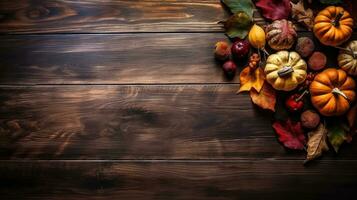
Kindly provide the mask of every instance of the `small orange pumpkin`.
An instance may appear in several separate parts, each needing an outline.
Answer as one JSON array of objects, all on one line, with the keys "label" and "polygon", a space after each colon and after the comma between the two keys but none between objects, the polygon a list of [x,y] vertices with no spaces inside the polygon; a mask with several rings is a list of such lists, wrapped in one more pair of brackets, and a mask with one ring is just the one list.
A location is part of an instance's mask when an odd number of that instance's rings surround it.
[{"label": "small orange pumpkin", "polygon": [[313,32],[322,44],[329,46],[337,46],[345,42],[349,39],[352,34],[353,30],[353,19],[350,14],[341,7],[329,6],[323,10],[318,13],[314,20]]},{"label": "small orange pumpkin", "polygon": [[314,106],[322,115],[327,116],[337,116],[342,115],[348,111],[352,102],[355,100],[356,93],[355,92],[356,86],[355,82],[352,78],[348,76],[346,72],[340,69],[329,68],[317,74],[310,86],[311,100]]}]

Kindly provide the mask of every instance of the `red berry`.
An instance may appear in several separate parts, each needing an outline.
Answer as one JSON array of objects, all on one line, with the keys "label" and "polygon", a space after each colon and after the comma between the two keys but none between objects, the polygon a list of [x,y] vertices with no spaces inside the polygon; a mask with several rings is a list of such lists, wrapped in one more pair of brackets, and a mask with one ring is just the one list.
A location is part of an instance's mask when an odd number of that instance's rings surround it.
[{"label": "red berry", "polygon": [[302,110],[304,106],[304,103],[301,98],[300,100],[299,97],[302,95],[298,94],[295,94],[291,96],[286,100],[285,104],[289,111],[292,112],[298,112]]},{"label": "red berry", "polygon": [[224,72],[228,78],[232,78],[235,75],[237,67],[235,63],[232,61],[226,61],[223,65],[222,67]]},{"label": "red berry", "polygon": [[234,57],[237,58],[243,58],[247,56],[250,50],[250,45],[248,41],[246,40],[237,39],[233,44],[231,48],[231,52]]}]

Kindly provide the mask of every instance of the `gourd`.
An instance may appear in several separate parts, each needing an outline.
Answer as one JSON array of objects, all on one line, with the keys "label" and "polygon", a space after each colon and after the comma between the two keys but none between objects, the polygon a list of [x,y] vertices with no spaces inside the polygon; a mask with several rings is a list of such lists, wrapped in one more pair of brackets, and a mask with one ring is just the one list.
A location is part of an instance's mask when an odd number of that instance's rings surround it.
[{"label": "gourd", "polygon": [[266,79],[268,83],[272,85],[272,87],[277,90],[290,91],[296,88],[300,83],[304,82],[307,76],[307,65],[306,63],[297,52],[280,51],[275,54],[271,54],[268,58],[266,62],[267,63],[265,69]]},{"label": "gourd", "polygon": [[296,29],[292,22],[285,19],[281,19],[283,20],[276,20],[271,24],[266,27],[266,38],[269,45],[272,49],[277,50],[285,50],[290,49],[293,45],[297,37]]},{"label": "gourd", "polygon": [[327,116],[339,116],[345,114],[349,109],[351,104],[355,99],[356,94],[355,91],[356,86],[355,82],[352,78],[348,76],[346,72],[340,69],[329,68],[316,75],[313,82],[311,83],[310,88],[311,100],[313,105],[322,115]]},{"label": "gourd", "polygon": [[353,19],[350,14],[341,7],[329,6],[323,10],[318,13],[314,20],[313,32],[322,44],[329,46],[336,46],[340,45],[345,42],[349,39],[353,31]]},{"label": "gourd", "polygon": [[249,32],[248,37],[248,39],[250,43],[254,48],[261,49],[265,47],[266,42],[265,31],[259,26],[255,24],[254,24]]},{"label": "gourd", "polygon": [[351,41],[346,47],[345,50],[341,50],[339,55],[338,56],[338,63],[339,67],[345,71],[350,75],[355,76],[357,76],[357,40],[353,40],[355,41]]}]

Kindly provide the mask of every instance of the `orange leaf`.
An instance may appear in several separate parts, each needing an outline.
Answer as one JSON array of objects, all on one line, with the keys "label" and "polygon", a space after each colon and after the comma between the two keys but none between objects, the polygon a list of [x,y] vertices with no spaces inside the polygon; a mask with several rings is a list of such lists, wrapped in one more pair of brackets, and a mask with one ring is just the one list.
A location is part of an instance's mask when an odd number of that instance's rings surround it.
[{"label": "orange leaf", "polygon": [[264,84],[260,92],[259,93],[255,90],[254,89],[250,91],[250,95],[253,103],[260,107],[264,109],[267,109],[272,111],[275,112],[276,97],[276,93],[274,89],[267,83],[264,83]]},{"label": "orange leaf", "polygon": [[243,69],[243,70],[240,74],[240,81],[241,85],[239,90],[238,93],[245,91],[251,91],[252,87],[253,88],[258,92],[262,89],[265,79],[265,75],[263,69],[259,67],[257,69],[253,70],[249,67],[247,67]]}]

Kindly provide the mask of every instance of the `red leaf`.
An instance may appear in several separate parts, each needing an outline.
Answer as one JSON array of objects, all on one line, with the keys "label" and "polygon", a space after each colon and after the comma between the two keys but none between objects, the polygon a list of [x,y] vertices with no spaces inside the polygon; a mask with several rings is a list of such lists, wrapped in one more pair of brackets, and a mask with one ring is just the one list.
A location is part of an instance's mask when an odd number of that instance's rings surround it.
[{"label": "red leaf", "polygon": [[306,138],[300,122],[293,123],[289,118],[286,122],[281,122],[277,121],[273,123],[273,127],[276,133],[279,137],[279,141],[287,148],[295,150],[303,150],[305,147],[306,142]]},{"label": "red leaf", "polygon": [[260,8],[262,11],[262,15],[266,18],[271,20],[284,19],[288,19],[290,15],[291,11],[291,9],[290,0],[258,0],[256,4],[256,7]]}]

